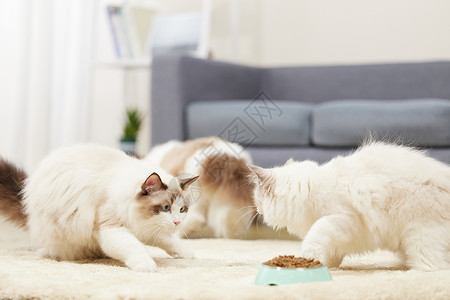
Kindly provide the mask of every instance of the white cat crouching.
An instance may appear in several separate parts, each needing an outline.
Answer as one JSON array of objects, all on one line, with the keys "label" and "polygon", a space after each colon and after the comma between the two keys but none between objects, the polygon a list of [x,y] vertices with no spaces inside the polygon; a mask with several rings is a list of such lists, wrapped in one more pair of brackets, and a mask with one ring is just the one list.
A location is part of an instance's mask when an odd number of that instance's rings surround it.
[{"label": "white cat crouching", "polygon": [[[79,145],[60,149],[47,156],[29,178],[19,169],[7,161],[0,159],[0,201],[8,205],[0,205],[0,211],[17,224],[26,227],[30,232],[30,237],[42,254],[56,259],[71,260],[106,256],[122,261],[131,269],[136,271],[151,272],[156,271],[156,266],[145,245],[158,246],[175,258],[193,258],[192,253],[184,247],[179,239],[174,236],[175,229],[183,220],[194,199],[190,199],[189,186],[198,178],[177,178],[169,175],[161,169],[147,161],[135,159],[116,149],[92,145]],[[6,178],[2,178],[8,174],[13,174]],[[14,209],[5,210],[6,206]]]},{"label": "white cat crouching", "polygon": [[450,269],[450,166],[426,156],[423,152],[405,147],[380,143],[371,143],[362,147],[353,154],[345,157],[338,157],[323,165],[308,161],[300,162],[292,162],[281,167],[266,169],[253,166],[255,186],[255,203],[259,213],[263,215],[266,223],[277,228],[283,228],[303,239],[299,254],[304,257],[314,258],[331,267],[338,267],[346,255],[384,249],[399,253],[411,269],[428,270]]}]

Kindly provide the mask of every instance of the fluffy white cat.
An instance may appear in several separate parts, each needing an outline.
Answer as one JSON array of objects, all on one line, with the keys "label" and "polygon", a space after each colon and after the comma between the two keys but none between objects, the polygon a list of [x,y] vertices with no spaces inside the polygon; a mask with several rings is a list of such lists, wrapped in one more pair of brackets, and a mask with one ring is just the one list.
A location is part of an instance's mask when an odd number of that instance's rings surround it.
[{"label": "fluffy white cat", "polygon": [[283,228],[303,239],[302,245],[298,254],[304,257],[317,259],[328,266],[333,267],[339,266],[346,255],[366,252],[378,249],[390,250],[401,254],[408,267],[421,270],[450,269],[450,166],[426,156],[423,152],[406,147],[381,143],[368,143],[349,156],[335,158],[322,166],[310,161],[297,162],[288,161],[285,166],[268,169],[252,167],[255,173],[255,202],[259,213],[263,214],[265,222],[277,228]]},{"label": "fluffy white cat", "polygon": [[192,199],[188,187],[197,177],[180,179],[171,176],[150,162],[130,157],[116,149],[93,145],[80,145],[60,149],[52,153],[42,160],[33,174],[27,180],[24,172],[7,161],[0,159],[0,210],[12,221],[28,229],[32,240],[41,250],[42,254],[56,259],[73,260],[85,258],[106,256],[122,261],[132,270],[147,272],[156,271],[156,264],[147,251],[146,245],[158,246],[174,257],[191,258],[192,255],[173,234],[178,224],[183,221]]}]

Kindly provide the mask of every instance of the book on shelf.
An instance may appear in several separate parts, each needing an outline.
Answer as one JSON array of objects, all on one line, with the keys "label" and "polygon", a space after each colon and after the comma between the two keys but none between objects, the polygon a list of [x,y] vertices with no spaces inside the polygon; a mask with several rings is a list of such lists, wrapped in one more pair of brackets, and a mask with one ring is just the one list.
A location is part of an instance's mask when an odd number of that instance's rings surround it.
[{"label": "book on shelf", "polygon": [[109,24],[109,25],[113,43],[115,52],[117,57],[121,57],[122,56],[120,44],[118,38],[118,33],[117,31],[119,26],[116,19],[116,7],[115,7],[111,5],[106,6]]},{"label": "book on shelf", "polygon": [[148,7],[133,5],[126,5],[122,6],[118,5],[107,5],[106,7],[113,44],[117,58],[124,59],[141,59],[149,56],[150,51],[149,46],[149,40],[151,40],[152,24],[156,11]]}]

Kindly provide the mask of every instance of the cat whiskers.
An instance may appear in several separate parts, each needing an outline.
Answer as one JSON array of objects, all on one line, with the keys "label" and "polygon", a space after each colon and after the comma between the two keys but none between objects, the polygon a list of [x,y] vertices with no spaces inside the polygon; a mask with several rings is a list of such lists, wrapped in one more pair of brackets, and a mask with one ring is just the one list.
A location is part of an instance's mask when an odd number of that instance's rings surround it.
[{"label": "cat whiskers", "polygon": [[[257,213],[255,213],[250,220],[248,225],[247,226],[245,235],[245,239],[247,237],[247,233],[254,222],[256,220],[254,219],[258,220],[258,219],[260,215]],[[257,220],[256,222],[256,229],[258,233],[258,222]]]},{"label": "cat whiskers", "polygon": [[183,229],[182,227],[178,229],[179,231],[180,229],[183,235],[184,235],[185,239],[189,239],[188,235],[187,234]]},{"label": "cat whiskers", "polygon": [[[256,228],[256,232],[260,235],[261,235],[260,226],[259,228],[260,223],[264,223],[259,221],[261,220],[260,219],[264,216],[262,214],[258,213],[253,217],[252,221],[254,221],[255,223]],[[256,221],[255,220],[256,218]]]},{"label": "cat whiskers", "polygon": [[[235,228],[242,219],[246,217],[250,214],[254,214],[256,211],[256,206],[254,205],[248,205],[250,206],[245,206],[241,208],[237,211],[238,213],[243,210],[245,209],[249,209],[249,210],[239,217],[234,224],[232,229],[234,230]],[[251,225],[253,220],[254,220],[255,216],[252,216],[251,220],[250,221],[246,226],[246,228],[245,232],[247,233]]]},{"label": "cat whiskers", "polygon": [[[155,224],[153,220],[147,220],[147,221],[143,223],[140,227],[141,235],[146,239],[151,238],[153,241],[152,245],[156,244],[154,242],[158,237],[161,233],[161,231],[165,228],[161,228],[161,226],[157,224]],[[155,237],[156,235],[156,239]]]},{"label": "cat whiskers", "polygon": [[264,223],[259,221],[263,216],[259,211],[256,205],[247,206],[247,207],[251,207],[255,209],[251,212],[255,212],[255,213],[252,217],[248,225],[247,224],[246,235],[251,226],[254,222],[255,224],[257,234],[261,235],[260,226],[259,228],[260,223]]},{"label": "cat whiskers", "polygon": [[253,208],[256,213],[257,209],[255,205],[248,205],[243,207],[236,211],[239,212],[242,210],[250,208]]},{"label": "cat whiskers", "polygon": [[158,241],[161,237],[166,235],[166,228],[162,227],[163,226],[158,226],[157,228],[156,235],[153,239],[152,246],[158,245]]}]

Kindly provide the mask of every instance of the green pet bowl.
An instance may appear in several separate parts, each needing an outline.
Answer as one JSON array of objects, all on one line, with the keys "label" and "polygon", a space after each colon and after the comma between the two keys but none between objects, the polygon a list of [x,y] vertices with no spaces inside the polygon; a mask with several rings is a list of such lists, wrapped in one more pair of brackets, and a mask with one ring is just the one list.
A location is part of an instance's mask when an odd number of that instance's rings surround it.
[{"label": "green pet bowl", "polygon": [[313,268],[291,268],[273,267],[262,264],[256,277],[255,284],[259,286],[274,285],[281,285],[299,283],[328,281],[332,280],[331,275],[327,267],[325,266]]}]

